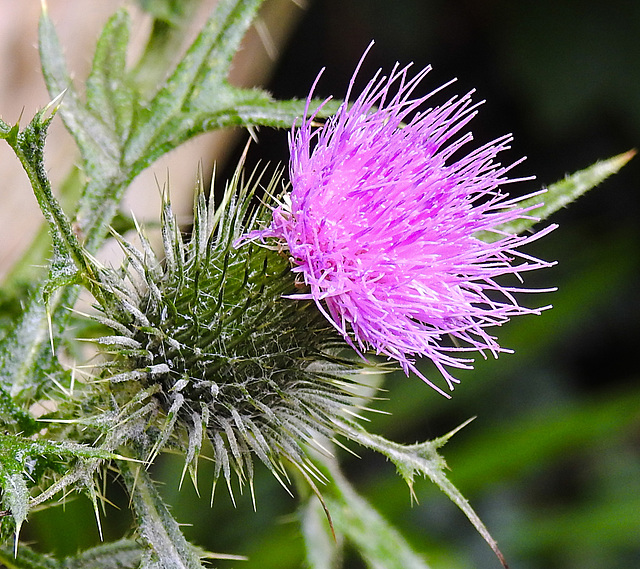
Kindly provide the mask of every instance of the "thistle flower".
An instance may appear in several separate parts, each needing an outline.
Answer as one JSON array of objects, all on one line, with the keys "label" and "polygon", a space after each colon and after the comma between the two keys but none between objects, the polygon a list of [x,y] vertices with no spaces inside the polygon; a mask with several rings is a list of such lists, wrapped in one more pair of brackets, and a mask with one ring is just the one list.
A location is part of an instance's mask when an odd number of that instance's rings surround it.
[{"label": "thistle flower", "polygon": [[[349,85],[345,101],[334,116],[319,127],[308,107],[319,76],[311,89],[304,118],[293,129],[289,138],[291,191],[273,211],[270,226],[245,236],[246,240],[275,238],[289,253],[293,269],[309,288],[291,298],[312,300],[345,340],[362,355],[369,349],[397,360],[407,374],[412,370],[439,391],[443,392],[416,369],[415,358],[422,355],[432,360],[452,390],[457,381],[446,368],[470,368],[473,360],[462,357],[462,352],[475,351],[496,355],[505,350],[485,328],[505,323],[512,316],[540,311],[520,306],[512,294],[527,290],[498,283],[495,279],[509,274],[520,279],[521,273],[550,265],[523,253],[518,248],[551,231],[552,226],[536,234],[522,236],[501,232],[501,225],[527,216],[530,209],[521,207],[499,187],[517,180],[506,177],[511,166],[503,167],[494,159],[511,143],[511,136],[504,136],[465,154],[472,133],[463,133],[477,110],[470,93],[425,110],[419,110],[433,94],[411,98],[429,71],[428,67],[409,77],[409,67],[395,66],[388,78],[377,72],[353,103],[348,103],[362,59]],[[492,236],[487,242],[480,239],[481,232]]]}]

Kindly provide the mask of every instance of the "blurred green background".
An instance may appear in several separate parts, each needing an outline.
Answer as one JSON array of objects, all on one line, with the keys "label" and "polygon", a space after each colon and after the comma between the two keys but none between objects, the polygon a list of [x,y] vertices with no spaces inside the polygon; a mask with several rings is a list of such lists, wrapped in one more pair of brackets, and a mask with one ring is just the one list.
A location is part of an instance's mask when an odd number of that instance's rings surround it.
[{"label": "blurred green background", "polygon": [[[387,399],[377,406],[391,415],[371,417],[370,430],[407,444],[443,435],[470,417],[478,417],[443,449],[454,482],[472,503],[498,542],[513,569],[628,569],[640,567],[640,383],[637,368],[640,309],[640,162],[637,157],[623,171],[555,217],[561,228],[526,251],[559,263],[552,269],[528,276],[528,286],[558,286],[558,292],[524,298],[529,305],[553,304],[554,308],[537,317],[520,318],[497,331],[501,343],[516,353],[477,364],[475,371],[456,374],[463,381],[447,401],[417,379],[397,374],[386,378]],[[395,62],[434,66],[423,87],[428,91],[456,76],[459,80],[437,100],[476,89],[476,100],[487,99],[471,125],[478,145],[511,131],[516,139],[505,162],[528,156],[512,175],[538,177],[509,191],[526,193],[609,156],[637,147],[640,140],[640,2],[580,0],[517,2],[505,0],[317,0],[311,3],[281,58],[269,88],[277,97],[305,97],[320,67],[327,66],[317,94],[341,97],[362,51],[373,38],[376,42],[360,73],[364,81],[380,67],[388,70]],[[215,551],[247,555],[250,561],[219,561],[220,568],[283,569],[303,566],[302,540],[296,522],[296,502],[261,468],[256,483],[257,513],[247,491],[234,510],[223,487],[217,490],[215,508],[210,511],[207,464],[200,473],[202,498],[197,498],[189,483],[177,490],[182,461],[168,455],[154,474],[165,481],[164,491],[190,539]],[[354,448],[363,458],[341,457],[350,481],[391,521],[398,526],[434,569],[494,569],[500,564],[461,513],[426,480],[415,484],[419,505],[411,506],[407,488],[384,459]],[[81,500],[67,504],[65,533],[74,537],[54,546],[68,552],[96,541],[90,506]],[[286,161],[286,133],[260,130],[252,160]],[[56,537],[44,525],[56,509],[32,515],[28,531],[45,546]],[[106,537],[119,537],[127,530],[127,517],[108,509]],[[364,567],[356,555],[347,555],[345,568]],[[123,499],[112,489],[113,502]]]}]

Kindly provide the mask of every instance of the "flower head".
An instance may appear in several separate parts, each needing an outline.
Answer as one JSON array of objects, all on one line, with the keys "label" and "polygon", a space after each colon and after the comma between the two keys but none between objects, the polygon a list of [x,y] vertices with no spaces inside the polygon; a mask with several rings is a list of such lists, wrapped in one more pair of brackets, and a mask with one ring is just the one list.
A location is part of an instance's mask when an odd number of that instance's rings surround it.
[{"label": "flower head", "polygon": [[[519,314],[539,312],[519,305],[512,293],[524,290],[499,284],[495,279],[549,265],[516,250],[551,229],[524,237],[499,231],[502,224],[528,216],[528,212],[499,188],[514,179],[507,179],[508,169],[494,160],[511,143],[508,135],[466,153],[472,134],[463,132],[477,110],[470,93],[426,110],[419,110],[431,95],[411,97],[430,69],[426,68],[410,78],[409,67],[395,66],[388,77],[376,74],[352,104],[347,103],[356,77],[351,80],[345,101],[334,116],[319,127],[309,111],[289,136],[291,194],[273,211],[271,226],[251,234],[251,238],[277,238],[288,249],[293,266],[309,289],[296,298],[312,298],[329,321],[360,354],[370,348],[399,362],[407,374],[411,369],[426,380],[415,368],[415,356],[430,357],[451,387],[456,380],[445,368],[469,368],[472,361],[459,354],[466,351],[497,353],[504,350],[485,329]],[[480,240],[479,232],[490,232],[491,242]]]}]

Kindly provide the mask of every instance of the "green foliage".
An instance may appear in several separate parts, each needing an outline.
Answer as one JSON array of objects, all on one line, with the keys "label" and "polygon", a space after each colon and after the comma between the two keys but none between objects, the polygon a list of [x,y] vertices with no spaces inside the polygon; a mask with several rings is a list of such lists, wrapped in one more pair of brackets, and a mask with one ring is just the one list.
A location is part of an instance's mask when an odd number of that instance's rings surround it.
[{"label": "green foliage", "polygon": [[[567,176],[562,180],[550,185],[543,194],[537,194],[527,199],[520,201],[518,205],[523,208],[530,208],[530,219],[520,219],[500,227],[500,230],[508,234],[519,234],[528,230],[541,221],[548,218],[554,213],[567,205],[620,170],[626,163],[634,157],[636,152],[632,150],[605,160],[597,162],[589,167]],[[476,236],[486,241],[492,241],[500,237],[494,233],[482,232]]]},{"label": "green foliage", "polygon": [[184,1],[176,0],[139,0],[139,5],[153,16],[155,20],[171,26],[176,26],[181,24],[184,20],[186,15],[189,11],[191,5],[196,4],[195,0],[188,0]]},{"label": "green foliage", "polygon": [[445,472],[446,464],[438,451],[458,430],[466,425],[462,425],[457,429],[438,439],[412,445],[402,445],[389,441],[382,437],[368,433],[363,428],[356,425],[356,432],[351,434],[351,438],[357,441],[363,446],[379,452],[394,463],[399,473],[408,485],[413,498],[415,498],[414,487],[414,478],[416,474],[421,474],[431,480],[454,503],[459,507],[494,551],[505,568],[506,562],[495,541],[484,524],[458,489],[450,482]]},{"label": "green foliage", "polygon": [[121,540],[114,542],[97,546],[61,560],[56,560],[49,556],[37,552],[25,545],[20,545],[20,553],[17,557],[13,551],[6,548],[0,548],[0,562],[8,569],[85,569],[89,567],[99,567],[105,569],[132,569],[140,567],[140,563],[142,555],[142,549],[139,544],[132,540]]},{"label": "green foliage", "polygon": [[136,491],[132,494],[133,506],[139,521],[139,532],[142,539],[150,546],[140,564],[140,569],[203,569],[200,560],[200,555],[196,548],[186,541],[177,523],[160,497],[148,475],[144,470],[132,471],[128,465],[124,464],[122,469],[127,485],[131,488],[135,487]]},{"label": "green foliage", "polygon": [[2,386],[0,386],[0,422],[6,427],[15,427],[17,431],[31,435],[37,430],[38,426],[35,420],[29,413],[18,406],[8,391]]},{"label": "green foliage", "polygon": [[308,501],[302,511],[308,562],[311,569],[328,569],[341,566],[341,549],[347,541],[355,548],[369,567],[384,567],[388,569],[429,569],[428,565],[411,547],[399,532],[363,498],[357,494],[334,461],[323,459],[328,479],[323,491],[327,504],[327,508],[332,514],[332,519],[336,537],[328,533],[328,524],[316,501]]},{"label": "green foliage", "polygon": [[[16,539],[21,527],[27,516],[30,498],[27,481],[39,481],[44,471],[61,472],[69,459],[83,460],[90,459],[109,459],[114,455],[89,447],[69,442],[60,442],[48,441],[43,439],[33,440],[16,435],[0,435],[0,487],[3,493],[1,501],[10,513],[12,520],[15,525]],[[7,523],[9,519],[5,516],[2,523]]]}]

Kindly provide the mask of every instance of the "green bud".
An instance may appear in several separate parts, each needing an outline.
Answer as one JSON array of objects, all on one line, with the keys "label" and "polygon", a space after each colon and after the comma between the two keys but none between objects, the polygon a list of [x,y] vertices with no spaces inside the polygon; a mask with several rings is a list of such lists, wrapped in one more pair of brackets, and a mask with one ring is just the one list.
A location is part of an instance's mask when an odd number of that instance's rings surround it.
[{"label": "green bud", "polygon": [[[356,402],[354,378],[363,366],[343,356],[345,342],[310,300],[294,300],[285,297],[302,290],[283,252],[251,243],[235,249],[233,241],[269,219],[271,208],[265,203],[252,209],[250,205],[264,175],[255,173],[244,183],[239,169],[227,187],[222,203],[216,210],[199,183],[194,206],[194,224],[189,240],[185,240],[177,226],[168,198],[164,200],[162,216],[163,260],[159,259],[140,230],[140,249],[119,237],[126,259],[121,271],[100,269],[100,321],[114,330],[97,341],[111,356],[102,372],[112,400],[138,418],[137,428],[122,413],[118,423],[127,423],[144,460],[150,461],[168,444],[181,448],[186,453],[186,466],[194,466],[204,441],[209,439],[214,457],[216,479],[222,474],[229,485],[232,471],[242,481],[251,481],[255,456],[281,481],[283,477],[283,458],[295,465],[307,475],[315,471],[306,457],[305,447],[319,434],[331,438],[350,415],[345,411]],[[283,174],[277,171],[265,188],[265,200],[273,200]],[[156,405],[152,406],[139,394],[146,392]],[[139,398],[139,405],[130,405],[134,396]],[[138,412],[144,403],[148,412]]]}]

